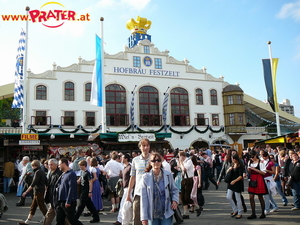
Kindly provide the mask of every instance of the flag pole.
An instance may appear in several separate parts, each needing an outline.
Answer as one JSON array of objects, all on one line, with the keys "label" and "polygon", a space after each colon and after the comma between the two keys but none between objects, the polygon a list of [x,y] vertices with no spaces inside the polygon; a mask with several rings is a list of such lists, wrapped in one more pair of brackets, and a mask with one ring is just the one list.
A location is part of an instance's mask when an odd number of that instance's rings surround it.
[{"label": "flag pole", "polygon": [[[23,124],[22,129],[22,133],[26,133],[27,119],[27,75],[28,75],[27,71],[28,53],[28,20],[26,21],[25,40],[25,53],[24,58],[23,81],[23,109],[22,118]],[[28,13],[30,9],[30,8],[28,5],[25,9],[27,12],[27,16],[28,18]]]},{"label": "flag pole", "polygon": [[101,25],[101,51],[102,51],[101,55],[101,59],[102,63],[101,62],[102,80],[102,133],[106,133],[106,103],[105,86],[105,80],[104,63],[104,48],[103,42],[104,44],[103,33],[103,24],[104,18],[102,17],[100,17]]},{"label": "flag pole", "polygon": [[[273,93],[274,97],[274,102],[275,112],[276,120],[277,132],[277,136],[281,136],[280,122],[279,117],[277,97],[278,96],[274,94],[276,93]],[[274,80],[273,73],[274,72],[273,69],[273,60],[272,56],[271,41],[268,41],[268,45],[270,61],[271,71],[273,86],[273,92],[276,84]]]}]

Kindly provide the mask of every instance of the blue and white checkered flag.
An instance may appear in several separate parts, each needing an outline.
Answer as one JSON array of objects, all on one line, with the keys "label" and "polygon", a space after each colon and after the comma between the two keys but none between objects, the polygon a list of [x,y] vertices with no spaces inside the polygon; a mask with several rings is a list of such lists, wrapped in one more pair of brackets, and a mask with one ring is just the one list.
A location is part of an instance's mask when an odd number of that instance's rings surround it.
[{"label": "blue and white checkered flag", "polygon": [[14,95],[14,99],[12,104],[12,108],[23,108],[23,100],[24,96],[23,91],[23,84],[24,80],[23,73],[23,67],[25,51],[25,37],[26,33],[22,30],[20,35],[18,51],[16,59],[18,59],[16,61],[15,80]]},{"label": "blue and white checkered flag", "polygon": [[165,96],[163,101],[162,114],[162,118],[165,131],[166,131],[166,127],[167,129],[166,125],[167,115],[168,101],[169,97],[169,93],[165,93]]},{"label": "blue and white checkered flag", "polygon": [[131,126],[132,132],[134,129],[134,102],[135,94],[135,90],[133,90],[132,93],[132,98],[130,106],[130,114]]}]

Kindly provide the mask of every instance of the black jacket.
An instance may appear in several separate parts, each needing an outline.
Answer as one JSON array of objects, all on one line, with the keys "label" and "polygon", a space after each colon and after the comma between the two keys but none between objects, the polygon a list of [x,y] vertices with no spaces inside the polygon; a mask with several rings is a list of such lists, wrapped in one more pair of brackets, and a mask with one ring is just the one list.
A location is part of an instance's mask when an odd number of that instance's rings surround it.
[{"label": "black jacket", "polygon": [[55,197],[56,195],[55,190],[57,182],[59,179],[62,173],[62,171],[58,168],[54,171],[49,171],[50,175],[49,173],[48,183],[48,187],[45,199],[46,204],[47,203],[51,203],[51,205],[54,209],[55,201]]},{"label": "black jacket", "polygon": [[47,185],[47,179],[45,173],[41,168],[42,167],[37,167],[39,168],[34,169],[34,174],[32,182],[30,186],[33,188],[34,193],[44,193]]},{"label": "black jacket", "polygon": [[290,172],[292,179],[293,182],[300,182],[300,160],[298,160],[298,161],[294,163],[292,162],[291,161],[290,168]]}]

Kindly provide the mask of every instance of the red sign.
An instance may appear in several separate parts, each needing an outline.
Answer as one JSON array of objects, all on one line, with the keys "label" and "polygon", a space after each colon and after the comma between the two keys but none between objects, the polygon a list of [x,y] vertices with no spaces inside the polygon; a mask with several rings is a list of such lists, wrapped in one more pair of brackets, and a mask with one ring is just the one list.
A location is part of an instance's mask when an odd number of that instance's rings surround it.
[{"label": "red sign", "polygon": [[42,151],[43,150],[43,146],[22,146],[22,150],[25,151]]}]

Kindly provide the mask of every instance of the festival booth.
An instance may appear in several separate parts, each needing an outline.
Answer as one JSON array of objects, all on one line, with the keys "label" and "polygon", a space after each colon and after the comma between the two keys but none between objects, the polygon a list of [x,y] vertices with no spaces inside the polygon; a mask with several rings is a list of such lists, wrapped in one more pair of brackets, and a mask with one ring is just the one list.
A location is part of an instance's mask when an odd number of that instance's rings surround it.
[{"label": "festival booth", "polygon": [[282,146],[288,148],[294,148],[295,145],[299,145],[300,141],[300,131],[292,133],[289,133],[285,135],[278,136],[263,140],[262,140],[255,142],[255,145],[263,145],[267,144],[271,146],[271,147]]}]

